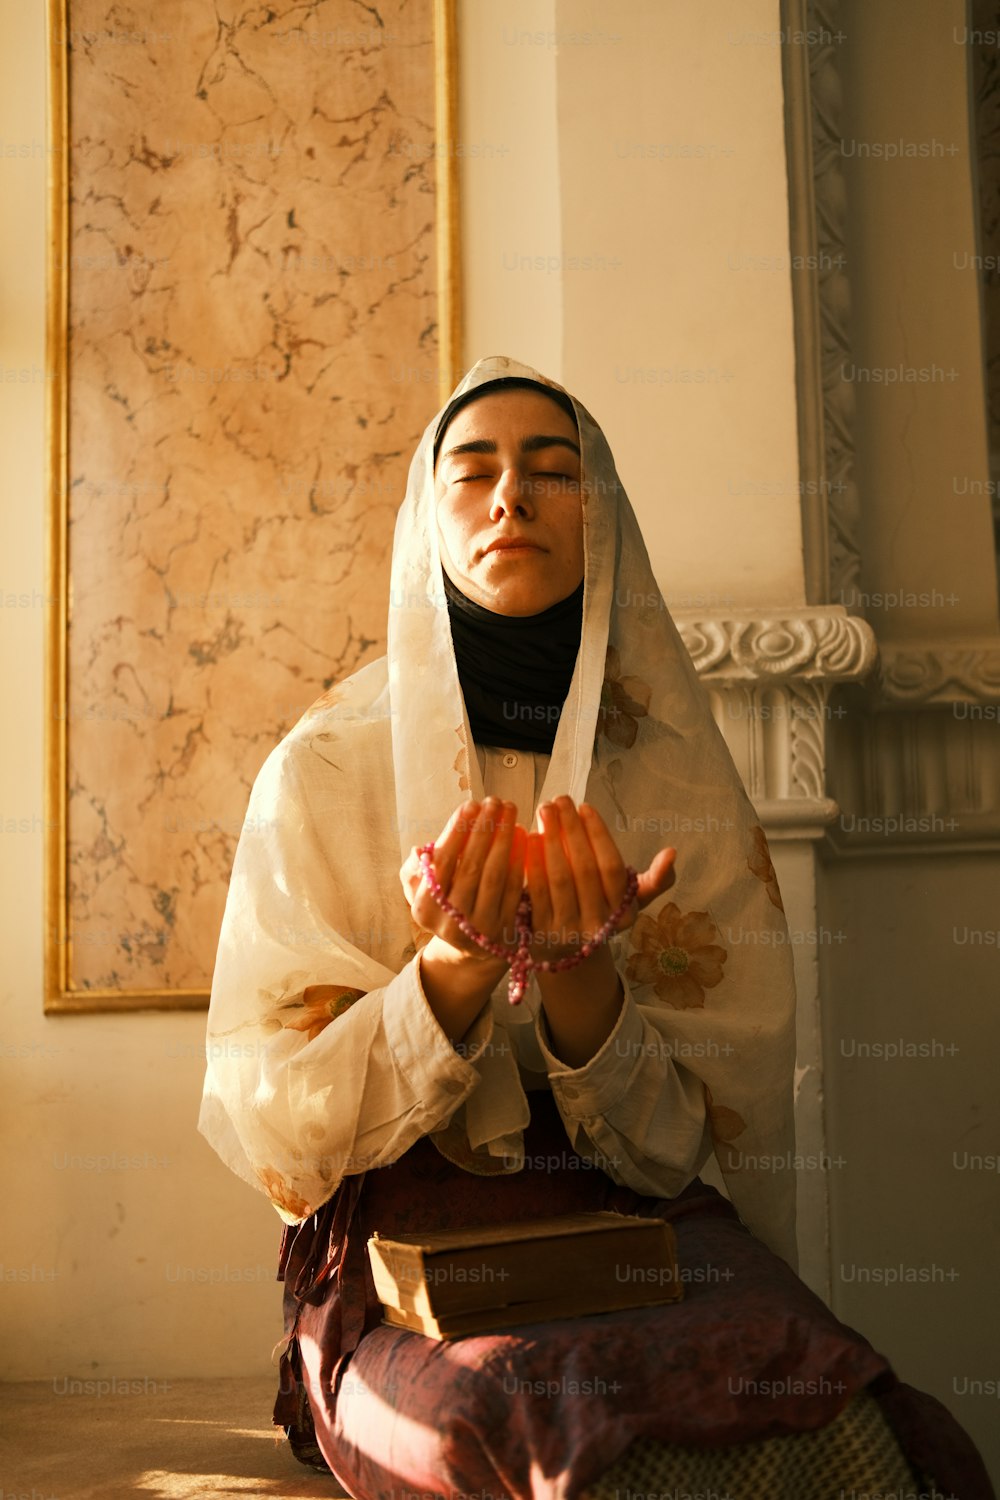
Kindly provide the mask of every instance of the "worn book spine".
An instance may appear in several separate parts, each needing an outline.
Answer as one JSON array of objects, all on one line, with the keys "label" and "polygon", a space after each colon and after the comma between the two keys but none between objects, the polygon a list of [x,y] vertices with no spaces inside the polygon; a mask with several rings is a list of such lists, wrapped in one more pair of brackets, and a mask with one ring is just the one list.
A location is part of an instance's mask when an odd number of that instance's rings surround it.
[{"label": "worn book spine", "polygon": [[528,1324],[614,1312],[669,1303],[677,1300],[679,1293],[672,1288],[664,1288],[665,1295],[659,1295],[651,1289],[618,1299],[612,1297],[548,1299],[457,1313],[433,1315],[383,1304],[383,1324],[408,1329],[442,1341]]},{"label": "worn book spine", "polygon": [[563,1240],[552,1238],[429,1252],[423,1247],[382,1239],[370,1241],[370,1257],[376,1289],[383,1303],[422,1316],[438,1317],[513,1304],[552,1302],[568,1295],[592,1305],[623,1299],[625,1304],[650,1292],[656,1300],[672,1300],[680,1295],[674,1230],[662,1221],[647,1221],[641,1226],[627,1224],[614,1232],[577,1233]]}]

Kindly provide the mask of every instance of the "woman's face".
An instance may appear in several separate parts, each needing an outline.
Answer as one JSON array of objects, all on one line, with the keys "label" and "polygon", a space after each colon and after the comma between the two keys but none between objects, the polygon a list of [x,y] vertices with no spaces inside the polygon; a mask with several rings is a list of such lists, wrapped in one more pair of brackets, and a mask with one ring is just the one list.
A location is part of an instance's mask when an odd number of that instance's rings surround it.
[{"label": "woman's face", "polygon": [[437,519],[442,563],[447,576],[469,599],[496,613],[513,616],[536,615],[572,594],[584,578],[584,561],[579,438],[575,423],[557,404],[539,392],[519,389],[490,393],[459,410],[444,433],[435,473]]}]

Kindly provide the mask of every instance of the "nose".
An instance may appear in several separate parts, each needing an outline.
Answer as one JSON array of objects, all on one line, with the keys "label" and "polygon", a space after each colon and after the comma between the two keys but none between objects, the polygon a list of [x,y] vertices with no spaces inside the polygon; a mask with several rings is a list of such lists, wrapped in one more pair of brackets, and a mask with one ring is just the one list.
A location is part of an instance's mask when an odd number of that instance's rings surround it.
[{"label": "nose", "polygon": [[534,514],[534,508],[530,493],[530,488],[516,468],[511,467],[503,470],[497,482],[491,500],[490,517],[494,522],[504,516],[514,516],[529,517]]}]

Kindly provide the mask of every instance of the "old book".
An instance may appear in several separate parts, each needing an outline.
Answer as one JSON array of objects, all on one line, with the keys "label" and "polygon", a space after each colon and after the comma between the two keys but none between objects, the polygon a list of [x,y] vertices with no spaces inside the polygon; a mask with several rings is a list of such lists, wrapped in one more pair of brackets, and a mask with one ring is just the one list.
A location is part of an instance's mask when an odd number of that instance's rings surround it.
[{"label": "old book", "polygon": [[383,1237],[376,1232],[367,1243],[375,1287],[383,1306],[384,1322],[444,1339],[516,1325],[676,1301],[682,1296],[673,1227],[662,1219],[597,1212],[552,1217],[509,1224]]}]

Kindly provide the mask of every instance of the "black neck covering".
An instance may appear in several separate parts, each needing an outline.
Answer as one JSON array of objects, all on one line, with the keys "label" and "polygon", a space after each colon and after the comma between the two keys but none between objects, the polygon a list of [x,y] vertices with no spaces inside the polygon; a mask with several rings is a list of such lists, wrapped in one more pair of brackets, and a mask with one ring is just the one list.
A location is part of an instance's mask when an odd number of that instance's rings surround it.
[{"label": "black neck covering", "polygon": [[550,754],[575,666],[581,636],[584,583],[572,595],[538,614],[525,617],[507,616],[493,612],[472,601],[443,573],[459,679],[475,743]]}]

